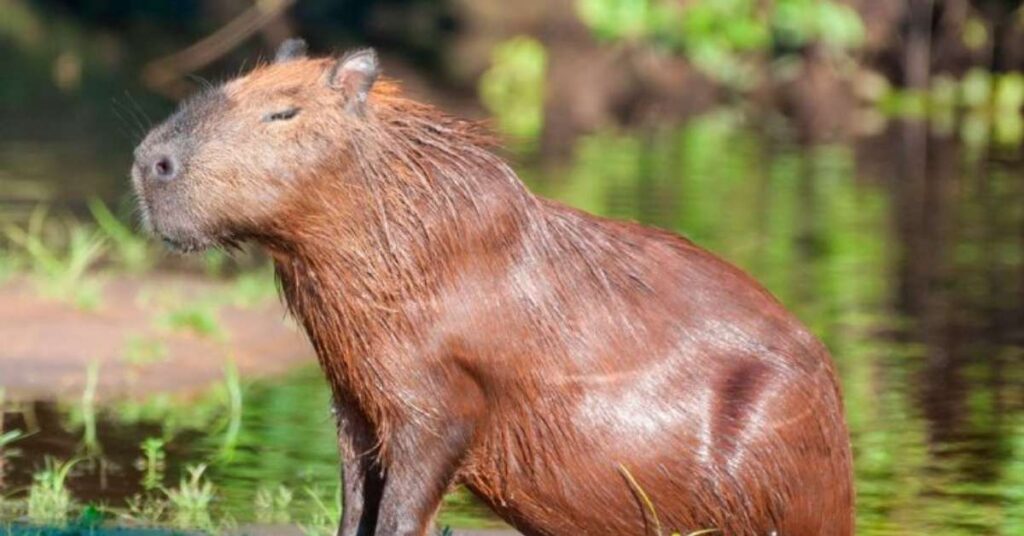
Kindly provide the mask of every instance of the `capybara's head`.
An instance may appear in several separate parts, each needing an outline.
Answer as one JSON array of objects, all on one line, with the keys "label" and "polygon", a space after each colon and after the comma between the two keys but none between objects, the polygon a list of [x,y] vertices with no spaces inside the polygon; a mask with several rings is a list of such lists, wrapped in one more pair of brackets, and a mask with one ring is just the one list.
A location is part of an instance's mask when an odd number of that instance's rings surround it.
[{"label": "capybara's head", "polygon": [[367,101],[378,72],[378,61],[372,49],[359,50],[338,58],[307,59],[303,41],[290,39],[280,47],[274,61],[220,86],[211,87],[183,102],[174,114],[151,131],[137,148],[131,175],[140,204],[144,225],[176,250],[193,251],[216,245],[228,244],[259,233],[283,216],[320,167],[352,157],[345,135],[358,130],[359,123],[366,120]]}]

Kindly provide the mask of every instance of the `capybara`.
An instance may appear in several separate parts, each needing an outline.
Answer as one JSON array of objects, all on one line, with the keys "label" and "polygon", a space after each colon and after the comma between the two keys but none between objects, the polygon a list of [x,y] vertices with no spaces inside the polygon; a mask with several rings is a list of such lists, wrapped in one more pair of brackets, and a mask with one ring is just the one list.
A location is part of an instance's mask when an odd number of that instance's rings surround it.
[{"label": "capybara", "polygon": [[847,535],[853,532],[851,457],[840,392],[828,351],[779,302],[743,272],[674,233],[591,215],[532,195],[498,155],[487,129],[404,97],[394,82],[378,80],[379,66],[373,50],[360,50],[335,58],[308,58],[301,40],[284,43],[273,62],[193,96],[137,147],[132,177],[147,228],[174,248],[185,251],[255,242],[271,255],[287,306],[308,334],[332,389],[343,461],[343,514],[339,535],[423,535],[431,528],[444,493],[462,483],[514,527],[528,535],[641,535],[714,529],[725,535]]}]

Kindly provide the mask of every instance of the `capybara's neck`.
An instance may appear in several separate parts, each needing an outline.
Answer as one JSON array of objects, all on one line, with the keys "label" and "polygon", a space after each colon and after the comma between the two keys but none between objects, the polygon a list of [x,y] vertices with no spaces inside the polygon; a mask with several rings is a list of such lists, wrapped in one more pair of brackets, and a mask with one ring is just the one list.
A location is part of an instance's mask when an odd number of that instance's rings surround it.
[{"label": "capybara's neck", "polygon": [[382,342],[412,337],[425,323],[410,319],[410,312],[431,308],[438,290],[455,280],[467,259],[490,258],[495,265],[506,264],[543,219],[544,206],[529,193],[506,163],[489,149],[489,140],[471,123],[443,116],[431,108],[386,95],[376,97],[374,117],[349,134],[350,141],[344,151],[352,156],[316,169],[311,191],[301,192],[293,212],[269,234],[257,237],[272,252],[287,305],[307,331],[334,388],[352,392],[374,380],[363,376],[371,369],[358,365]]}]

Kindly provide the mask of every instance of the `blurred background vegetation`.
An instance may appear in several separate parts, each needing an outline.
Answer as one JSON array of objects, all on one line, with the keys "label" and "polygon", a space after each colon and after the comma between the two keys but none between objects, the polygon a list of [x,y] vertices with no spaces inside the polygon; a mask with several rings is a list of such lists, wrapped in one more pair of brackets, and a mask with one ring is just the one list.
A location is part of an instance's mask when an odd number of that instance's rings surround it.
[{"label": "blurred background vegetation", "polygon": [[[206,80],[222,81],[266,58],[283,38],[302,35],[317,54],[372,44],[382,55],[386,74],[401,80],[408,93],[458,114],[488,120],[507,141],[507,155],[532,190],[593,212],[676,230],[751,272],[798,314],[832,349],[843,380],[856,457],[861,534],[1022,534],[1024,524],[1024,8],[1010,0],[129,0],[0,0],[0,118],[0,521],[98,519],[220,529],[246,523],[285,523],[317,534],[337,516],[334,442],[324,386],[306,346],[265,344],[247,324],[280,319],[269,270],[259,255],[168,257],[137,232],[127,178],[132,148],[144,131]],[[495,522],[463,494],[455,494],[441,518],[448,524],[489,527]]]}]

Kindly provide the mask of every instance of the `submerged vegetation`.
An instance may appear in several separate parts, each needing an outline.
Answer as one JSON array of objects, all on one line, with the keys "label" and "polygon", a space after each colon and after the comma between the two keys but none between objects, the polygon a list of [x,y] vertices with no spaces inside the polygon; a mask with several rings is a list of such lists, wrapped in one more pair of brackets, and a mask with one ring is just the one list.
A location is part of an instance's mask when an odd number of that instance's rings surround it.
[{"label": "submerged vegetation", "polygon": [[[104,464],[116,464],[120,462],[101,450],[63,462],[49,457],[33,475],[31,487],[0,493],[0,520],[25,518],[35,524],[54,525],[92,519],[94,524],[111,523],[129,527],[164,527],[217,534],[230,532],[242,523],[294,523],[309,535],[334,534],[341,514],[340,492],[329,424],[316,431],[317,448],[323,448],[323,463],[315,469],[279,466],[281,481],[264,481],[242,497],[232,495],[242,490],[229,491],[217,484],[218,474],[247,473],[259,465],[266,445],[280,446],[282,440],[295,442],[296,447],[308,441],[293,430],[280,435],[269,429],[262,432],[274,434],[269,438],[245,438],[241,403],[241,386],[235,372],[227,369],[224,390],[229,394],[226,402],[218,388],[199,399],[184,399],[172,402],[175,413],[188,413],[199,407],[196,412],[201,420],[227,420],[220,446],[215,446],[218,440],[211,438],[209,454],[203,462],[185,463],[168,453],[168,449],[181,449],[180,437],[190,435],[196,430],[217,430],[218,424],[193,421],[187,429],[173,426],[165,430],[165,438],[149,437],[140,441],[133,466],[139,479],[129,485],[140,490],[120,505],[76,500],[68,483],[73,480],[80,482],[102,477]],[[313,397],[303,396],[304,403],[297,413],[308,413],[308,405],[319,406],[326,422],[328,416],[325,392]],[[223,450],[229,441],[245,441],[245,452],[239,452],[237,457],[225,456]],[[5,434],[0,451],[22,438],[16,434]],[[178,474],[176,485],[166,485],[170,473]],[[272,398],[259,403],[272,409],[276,402]]]}]

